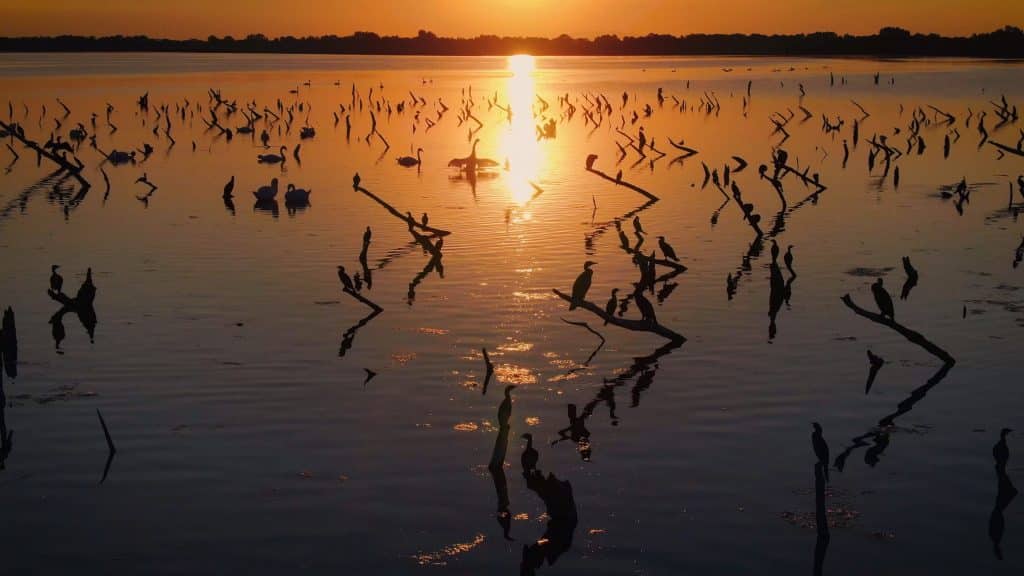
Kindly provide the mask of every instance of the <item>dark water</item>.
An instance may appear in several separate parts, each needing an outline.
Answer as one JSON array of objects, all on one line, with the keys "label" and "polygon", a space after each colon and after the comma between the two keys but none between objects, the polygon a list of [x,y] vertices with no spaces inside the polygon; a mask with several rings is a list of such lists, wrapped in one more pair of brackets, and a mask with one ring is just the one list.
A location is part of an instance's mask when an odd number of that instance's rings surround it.
[{"label": "dark water", "polygon": [[[0,480],[4,572],[211,573],[517,573],[526,554],[543,574],[687,574],[813,573],[816,549],[828,574],[1017,574],[1024,565],[1024,503],[1008,501],[1008,484],[1024,480],[1017,434],[1009,434],[1010,464],[998,475],[991,450],[1003,427],[1024,429],[1020,342],[1024,331],[1024,271],[1012,265],[1024,228],[1017,214],[1022,159],[980,142],[979,111],[992,141],[1016,147],[1020,122],[997,127],[1001,94],[1019,107],[1024,69],[1016,63],[766,59],[537,59],[534,72],[525,59],[165,55],[2,55],[0,74],[15,120],[38,142],[83,123],[101,150],[155,147],[146,162],[104,167],[112,185],[106,195],[98,152],[85,143],[78,152],[93,188],[84,196],[15,141],[20,158],[0,178],[0,304],[16,310],[21,360],[17,380],[5,379],[7,425],[15,434]],[[619,218],[632,243],[632,213],[638,210],[649,251],[663,234],[688,268],[648,293],[661,324],[688,339],[676,347],[654,334],[623,330],[561,300],[588,259],[597,262],[589,298],[602,307],[613,287],[625,298],[639,275],[611,223]],[[294,123],[268,126],[272,147],[289,146],[285,168],[256,164],[260,138],[238,134],[230,141],[207,128],[211,87],[243,107],[296,107]],[[94,339],[73,312],[62,317],[63,337],[55,347],[57,303],[46,294],[50,264],[59,264],[72,296],[91,266],[97,291]],[[892,329],[854,314],[839,297],[875,311],[870,284],[879,275],[896,301],[896,319],[956,357],[952,367]],[[366,190],[446,231],[442,277],[399,219],[350,185],[357,170]],[[816,501],[811,421],[822,423],[833,461],[824,500],[831,530],[826,550],[815,531]],[[721,173],[737,155],[751,164],[732,178],[762,217],[761,251],[738,205],[704,179],[702,162]],[[374,283],[362,293],[385,310],[359,326],[372,310],[340,291],[336,265],[355,271],[366,225],[374,229],[367,259]],[[510,165],[471,182],[446,164],[470,151],[474,121],[458,122],[471,86],[482,155]],[[898,188],[880,156],[868,172],[869,137],[883,135],[903,153],[918,107],[926,148],[900,157]],[[313,191],[306,209],[255,209],[250,192],[275,177]],[[818,174],[825,191],[784,178],[787,207],[757,169],[781,145],[795,170]],[[770,240],[793,247],[795,278],[770,322]],[[487,469],[501,429],[497,412],[506,384],[515,384],[504,468]],[[524,431],[534,434],[541,470],[572,486],[523,478],[519,459]],[[635,138],[640,127],[667,156],[618,159],[619,129]],[[584,170],[589,153],[599,154],[595,167],[658,195],[657,203]],[[574,403],[590,441],[558,441]],[[389,150],[369,134],[371,99],[407,109],[376,113]],[[598,128],[583,116],[598,93],[614,107]],[[95,410],[101,409],[118,450],[105,483],[106,444]],[[909,256],[921,279],[904,301],[902,256]],[[887,360],[867,395],[868,349]],[[422,170],[399,167],[394,158],[424,147]],[[964,178],[971,192],[969,203],[941,196]],[[172,114],[172,148],[155,110],[165,103]],[[225,209],[220,190],[235,175],[235,212]],[[536,124],[557,121],[557,138],[537,140]],[[1001,562],[989,534],[1002,509]],[[497,368],[485,394],[484,346]],[[598,337],[563,320],[586,322],[607,340],[595,355]],[[785,143],[770,121],[792,114]],[[681,162],[669,139],[700,151]],[[499,524],[505,478],[509,537]],[[220,109],[220,122],[237,129],[245,120]],[[734,298],[726,294],[726,275],[741,274]],[[148,90],[151,110],[140,113],[134,101]],[[317,137],[299,140],[307,115]],[[716,113],[699,109],[702,98],[720,102]],[[821,115],[844,127],[824,134]],[[578,108],[570,121],[559,95]],[[960,133],[944,159],[943,139]],[[929,105],[956,116],[950,126]],[[159,188],[145,198],[144,175]],[[301,165],[290,155],[301,141]]]}]

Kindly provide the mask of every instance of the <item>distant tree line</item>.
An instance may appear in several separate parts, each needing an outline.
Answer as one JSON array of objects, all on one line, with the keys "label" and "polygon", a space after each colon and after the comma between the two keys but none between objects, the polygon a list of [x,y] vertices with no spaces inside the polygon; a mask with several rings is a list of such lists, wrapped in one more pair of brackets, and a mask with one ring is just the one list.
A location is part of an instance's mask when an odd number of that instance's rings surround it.
[{"label": "distant tree line", "polygon": [[913,34],[902,28],[887,27],[872,35],[841,35],[830,32],[786,35],[738,34],[713,34],[624,36],[605,35],[590,39],[562,35],[555,38],[480,36],[473,38],[446,38],[421,30],[416,37],[383,36],[370,32],[357,32],[348,36],[291,37],[269,38],[259,33],[240,38],[211,36],[206,39],[175,40],[150,38],[145,36],[108,36],[0,37],[0,51],[55,52],[214,52],[415,55],[504,55],[518,53],[541,55],[780,55],[803,56],[831,55],[840,56],[926,56],[1024,58],[1024,32],[1018,27],[1008,26],[995,31],[963,37],[946,37],[935,34]]}]

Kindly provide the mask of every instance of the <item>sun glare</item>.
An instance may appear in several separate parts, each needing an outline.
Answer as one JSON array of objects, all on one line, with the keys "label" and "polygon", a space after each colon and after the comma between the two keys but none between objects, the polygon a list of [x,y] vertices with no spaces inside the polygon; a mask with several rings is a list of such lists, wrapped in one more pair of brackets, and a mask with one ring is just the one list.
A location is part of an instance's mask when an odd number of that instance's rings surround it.
[{"label": "sun glare", "polygon": [[512,201],[522,208],[536,192],[530,182],[536,179],[540,172],[542,157],[540,144],[537,140],[532,109],[536,95],[533,74],[535,67],[535,60],[533,56],[521,54],[508,57],[508,69],[513,73],[507,83],[507,104],[512,113],[507,128],[501,139],[501,147],[509,163],[508,182]]},{"label": "sun glare", "polygon": [[527,75],[533,72],[535,68],[535,58],[528,54],[516,54],[508,57],[508,69],[515,75]]}]

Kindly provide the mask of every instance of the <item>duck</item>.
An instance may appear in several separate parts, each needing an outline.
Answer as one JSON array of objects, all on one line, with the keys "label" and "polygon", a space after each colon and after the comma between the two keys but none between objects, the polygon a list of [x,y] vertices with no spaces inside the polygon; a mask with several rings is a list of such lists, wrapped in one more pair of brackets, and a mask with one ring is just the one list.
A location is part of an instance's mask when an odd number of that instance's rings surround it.
[{"label": "duck", "polygon": [[278,178],[273,178],[269,186],[262,186],[253,193],[255,198],[260,201],[273,200],[276,196],[278,192]]}]

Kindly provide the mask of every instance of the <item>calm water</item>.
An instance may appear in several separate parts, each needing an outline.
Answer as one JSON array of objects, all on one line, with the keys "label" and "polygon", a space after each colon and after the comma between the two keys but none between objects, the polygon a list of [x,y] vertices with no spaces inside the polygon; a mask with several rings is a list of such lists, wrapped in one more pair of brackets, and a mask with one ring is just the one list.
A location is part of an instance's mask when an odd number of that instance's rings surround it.
[{"label": "calm water", "polygon": [[[999,127],[994,104],[1002,94],[1019,107],[1024,67],[1011,63],[763,59],[537,59],[536,68],[506,59],[183,55],[1,55],[2,94],[28,135],[41,142],[82,122],[102,150],[155,147],[145,162],[104,167],[111,184],[106,196],[98,152],[85,143],[78,152],[94,188],[81,198],[72,179],[54,189],[53,165],[13,142],[21,158],[0,176],[0,305],[16,310],[20,351],[19,378],[4,381],[13,447],[0,474],[4,572],[209,573],[388,573],[515,574],[527,545],[546,557],[539,574],[799,574],[813,571],[816,539],[812,421],[822,422],[833,458],[850,449],[825,494],[832,534],[823,565],[827,574],[1019,574],[1024,566],[1024,502],[1005,506],[1002,562],[994,555],[990,527],[999,484],[991,449],[1003,427],[1023,429],[1024,270],[1012,266],[1024,225],[1007,203],[1024,161],[979,144],[979,111],[993,140],[1016,147],[1020,123]],[[688,338],[676,348],[657,335],[621,329],[559,299],[551,289],[569,291],[585,260],[596,261],[589,299],[603,306],[612,288],[627,296],[638,274],[611,223],[619,218],[631,240],[634,212],[647,232],[646,251],[664,234],[688,269],[648,293],[662,324]],[[796,277],[769,333],[769,237],[759,252],[740,208],[704,178],[703,162],[720,173],[737,155],[751,165],[732,177],[782,249],[792,244]],[[243,107],[294,107],[294,124],[256,122],[256,138],[207,131],[211,87]],[[840,296],[875,311],[870,284],[880,274],[896,300],[896,318],[957,358],[943,379],[942,362],[894,331],[852,313]],[[63,338],[51,317],[61,307],[46,294],[50,264],[59,264],[72,296],[91,266],[98,291],[94,339],[73,313],[63,316]],[[788,211],[757,169],[781,142],[769,118],[787,112],[789,165],[818,174],[828,189],[816,197],[792,175],[784,179]],[[519,458],[525,431],[535,437],[541,470],[571,483],[575,514],[552,512],[522,476]],[[366,190],[446,231],[442,277],[399,220],[350,185],[357,170]],[[869,137],[880,133],[905,153],[914,109],[927,115],[924,153],[901,156],[898,188],[880,158],[868,172]],[[356,271],[364,227],[374,230],[367,258],[374,284],[361,292],[385,310],[360,326],[371,310],[340,291],[336,265]],[[472,183],[446,164],[469,153],[474,121],[459,122],[471,86],[481,155],[510,165]],[[313,191],[308,209],[254,210],[251,192],[274,177]],[[504,385],[515,384],[504,475],[489,473]],[[635,137],[641,125],[665,158],[618,157],[619,129]],[[572,403],[585,418],[590,448],[559,439]],[[589,153],[599,155],[595,167],[657,194],[657,203],[584,170]],[[255,163],[265,126],[272,146],[290,147],[284,168]],[[606,95],[614,110],[597,129],[583,115],[597,94]],[[101,485],[107,449],[95,410],[101,409],[119,451]],[[1009,481],[1024,483],[1019,435],[1010,434]],[[941,194],[963,178],[972,192],[961,212]],[[921,277],[907,300],[898,299],[908,255]],[[368,141],[372,86],[379,130],[392,147]],[[867,395],[868,349],[887,360]],[[424,149],[421,171],[394,162],[417,147]],[[155,110],[165,103],[172,113],[172,148]],[[535,125],[555,118],[558,138],[537,140]],[[220,190],[235,175],[235,212],[225,209]],[[589,361],[599,337],[561,320],[590,323],[607,341]],[[669,138],[700,151],[679,163]],[[485,394],[484,346],[497,368]],[[845,123],[835,135],[822,132],[822,114]],[[220,108],[220,122],[237,129],[245,120]],[[734,298],[726,296],[726,276],[742,272]],[[953,126],[942,124],[928,104],[957,116]],[[960,136],[944,160],[942,139],[956,129]],[[715,94],[719,112],[699,110],[701,98]],[[506,508],[511,528],[506,540],[496,512]],[[148,90],[151,110],[141,113],[134,101]],[[300,141],[298,128],[308,121],[316,137]],[[159,188],[144,201],[142,174]],[[562,99],[578,107],[571,121]],[[301,165],[290,155],[301,141]]]}]

